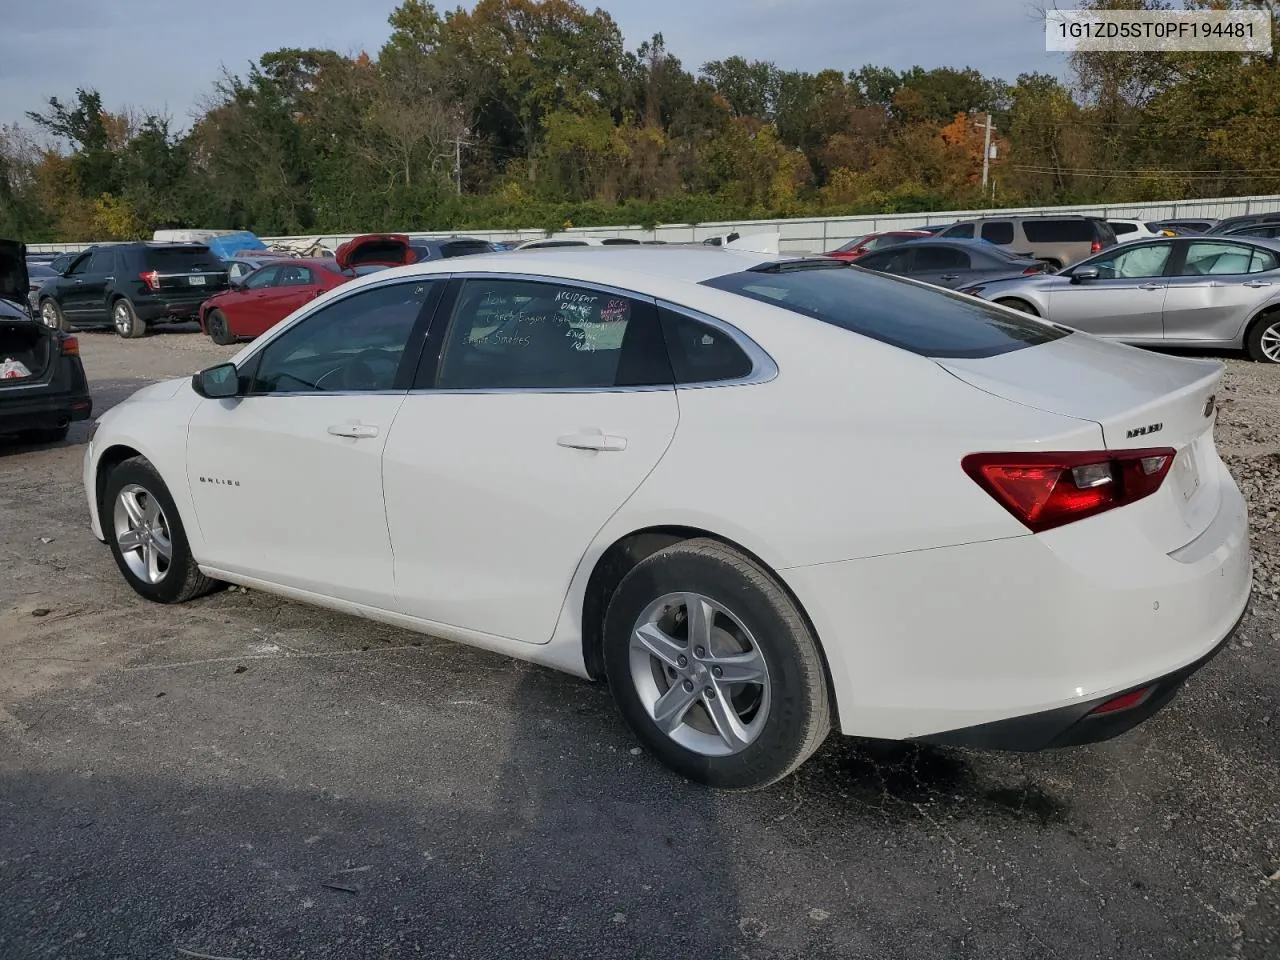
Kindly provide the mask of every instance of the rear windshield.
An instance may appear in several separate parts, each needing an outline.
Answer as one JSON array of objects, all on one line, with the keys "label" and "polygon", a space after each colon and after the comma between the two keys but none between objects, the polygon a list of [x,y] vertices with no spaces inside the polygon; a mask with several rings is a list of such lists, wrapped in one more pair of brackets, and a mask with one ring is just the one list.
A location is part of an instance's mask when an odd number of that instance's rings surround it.
[{"label": "rear windshield", "polygon": [[706,285],[786,309],[930,358],[986,358],[1063,338],[1067,332],[1025,316],[1013,315],[977,299],[934,290],[891,276],[867,271],[837,261],[820,264],[808,261],[769,265],[704,281]]},{"label": "rear windshield", "polygon": [[147,248],[144,256],[147,266],[161,273],[181,272],[185,273],[196,269],[214,271],[224,270],[223,262],[205,246],[190,246],[192,247]]},{"label": "rear windshield", "polygon": [[1080,219],[1047,219],[1043,220],[1023,220],[1023,230],[1028,241],[1034,243],[1073,242],[1092,242],[1095,238],[1095,227],[1092,221]]},{"label": "rear windshield", "polygon": [[476,241],[455,241],[442,244],[440,249],[442,257],[447,258],[480,254],[492,252],[490,244],[484,241],[474,240]]}]

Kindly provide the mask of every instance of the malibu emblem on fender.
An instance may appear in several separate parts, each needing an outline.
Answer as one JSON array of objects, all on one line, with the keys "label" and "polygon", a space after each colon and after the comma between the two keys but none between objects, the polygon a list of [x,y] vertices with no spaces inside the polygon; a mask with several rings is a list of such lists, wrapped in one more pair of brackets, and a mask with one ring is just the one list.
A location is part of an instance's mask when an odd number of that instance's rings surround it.
[{"label": "malibu emblem on fender", "polygon": [[199,476],[199,482],[206,484],[231,486],[240,487],[240,481],[236,480],[219,479],[211,477]]},{"label": "malibu emblem on fender", "polygon": [[1163,423],[1156,423],[1134,428],[1128,430],[1126,436],[1129,439],[1158,432],[1163,429]]}]

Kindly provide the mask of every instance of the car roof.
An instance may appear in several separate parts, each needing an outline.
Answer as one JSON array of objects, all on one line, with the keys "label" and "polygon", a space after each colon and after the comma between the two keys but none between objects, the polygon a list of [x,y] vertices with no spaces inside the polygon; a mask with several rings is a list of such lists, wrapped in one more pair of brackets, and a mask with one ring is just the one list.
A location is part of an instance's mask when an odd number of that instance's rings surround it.
[{"label": "car roof", "polygon": [[604,272],[617,274],[619,282],[627,276],[695,283],[743,271],[762,264],[800,258],[796,256],[769,254],[698,244],[653,245],[635,244],[631,245],[598,245],[525,249],[517,259],[506,253],[478,254],[459,260],[427,261],[391,268],[397,275],[472,272],[486,272],[536,275],[544,271],[547,275],[607,283],[608,279],[599,279]]}]

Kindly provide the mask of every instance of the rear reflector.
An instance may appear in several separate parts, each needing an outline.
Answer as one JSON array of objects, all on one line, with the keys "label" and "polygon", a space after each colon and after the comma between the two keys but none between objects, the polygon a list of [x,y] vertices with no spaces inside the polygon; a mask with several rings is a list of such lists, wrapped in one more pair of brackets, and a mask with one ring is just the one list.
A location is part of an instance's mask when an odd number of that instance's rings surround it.
[{"label": "rear reflector", "polygon": [[79,356],[79,347],[78,338],[71,336],[62,339],[60,351],[62,355],[69,356]]},{"label": "rear reflector", "polygon": [[1108,700],[1091,710],[1088,715],[1102,715],[1126,710],[1137,706],[1144,702],[1152,691],[1153,687],[1143,687]]},{"label": "rear reflector", "polygon": [[1121,451],[1042,453],[988,453],[967,455],[962,461],[962,467],[972,479],[1032,532],[1038,533],[1143,499],[1158,490],[1170,468],[1176,453],[1171,447]]}]

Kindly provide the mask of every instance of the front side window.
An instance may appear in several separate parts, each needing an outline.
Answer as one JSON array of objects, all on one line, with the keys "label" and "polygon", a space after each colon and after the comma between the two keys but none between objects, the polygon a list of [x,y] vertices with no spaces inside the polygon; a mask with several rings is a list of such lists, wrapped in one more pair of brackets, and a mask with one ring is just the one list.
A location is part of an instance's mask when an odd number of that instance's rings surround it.
[{"label": "front side window", "polygon": [[439,389],[522,389],[601,388],[672,382],[653,307],[627,297],[563,283],[499,279],[472,279],[465,281],[444,340],[434,384]]},{"label": "front side window", "polygon": [[915,252],[915,263],[912,271],[919,272],[931,272],[945,270],[966,270],[970,268],[970,259],[967,253],[950,247],[940,246],[918,246]]},{"label": "front side window", "polygon": [[88,272],[91,261],[93,257],[93,253],[88,253],[73,262],[67,272],[67,275],[82,275]]},{"label": "front side window", "polygon": [[985,358],[1057,340],[1070,333],[1030,317],[1015,316],[975,298],[949,294],[900,279],[843,265],[789,264],[784,262],[707,280],[706,285],[793,312],[931,358]]},{"label": "front side window", "polygon": [[261,289],[273,286],[277,284],[280,271],[280,267],[265,267],[251,274],[244,285],[246,289]]},{"label": "front side window", "polygon": [[314,284],[315,280],[310,269],[300,266],[291,265],[280,267],[278,286],[304,286]]},{"label": "front side window", "polygon": [[1162,243],[1128,247],[1108,256],[1089,261],[1088,265],[1097,268],[1099,279],[1119,279],[1159,277],[1163,275],[1173,247],[1171,243]]},{"label": "front side window", "polygon": [[1123,222],[1111,222],[1112,230],[1118,235],[1123,235],[1136,232],[1138,228],[1136,224]]},{"label": "front side window", "polygon": [[358,292],[331,303],[310,314],[270,342],[263,351],[252,378],[251,393],[264,394],[393,390],[402,358],[433,283],[421,280],[380,286]]},{"label": "front side window", "polygon": [[1188,245],[1186,257],[1180,275],[1184,276],[1237,275],[1250,273],[1254,257],[1254,248],[1238,244],[1223,242],[1193,242]]},{"label": "front side window", "polygon": [[910,272],[913,252],[910,248],[903,250],[888,250],[858,258],[856,262],[857,266],[868,269],[900,275],[904,275]]},{"label": "front side window", "polygon": [[955,238],[970,239],[974,238],[974,224],[968,223],[959,225],[949,228],[940,235],[946,238]]}]

